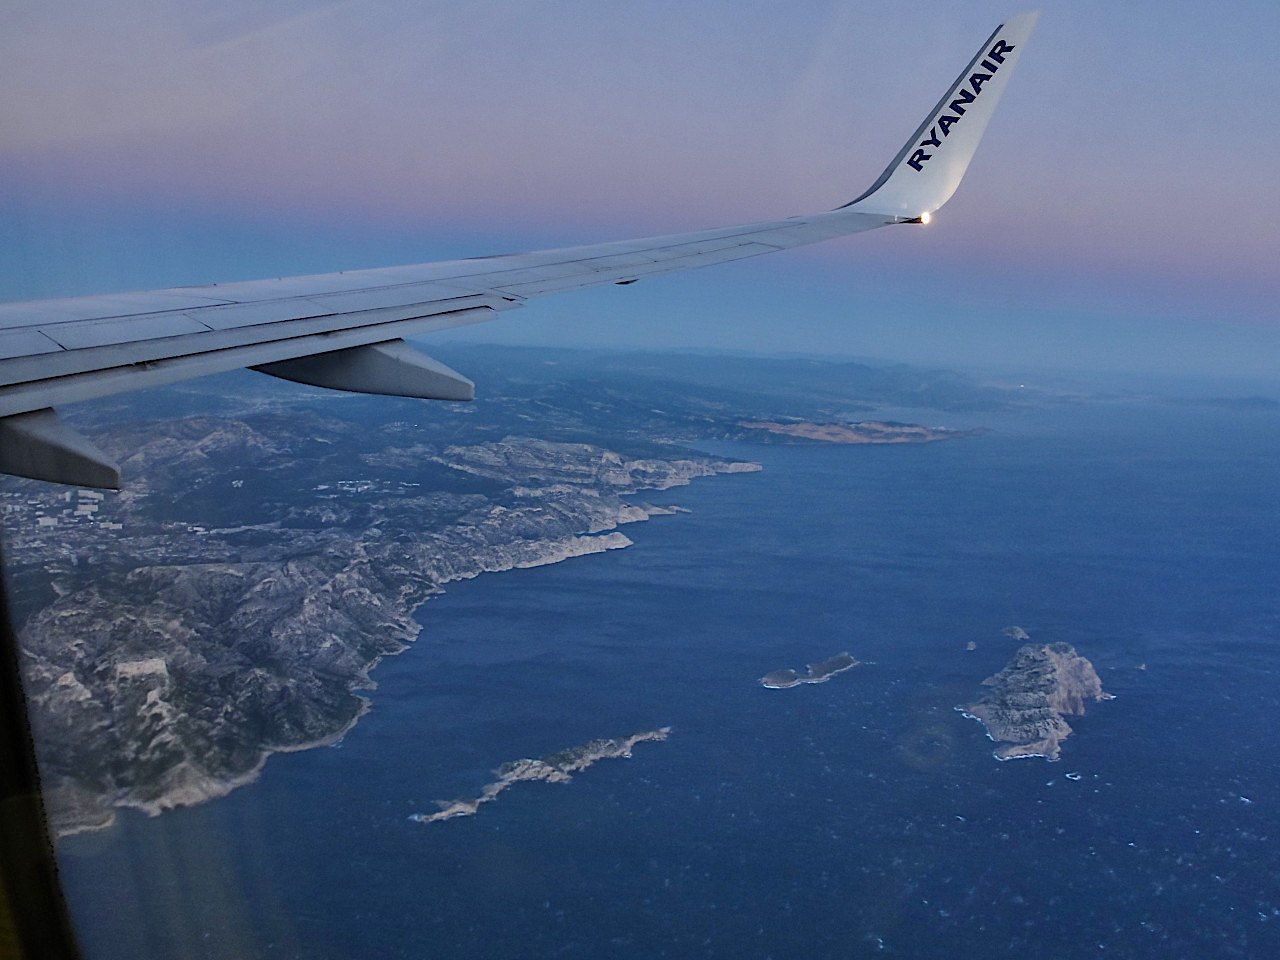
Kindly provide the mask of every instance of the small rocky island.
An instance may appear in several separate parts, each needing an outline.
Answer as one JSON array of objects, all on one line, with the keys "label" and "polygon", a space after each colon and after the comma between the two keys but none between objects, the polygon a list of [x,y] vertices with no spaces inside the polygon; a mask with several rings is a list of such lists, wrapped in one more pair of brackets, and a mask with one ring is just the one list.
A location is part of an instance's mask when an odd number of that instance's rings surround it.
[{"label": "small rocky island", "polygon": [[475,798],[436,802],[441,809],[431,814],[414,813],[409,817],[410,821],[425,823],[474,815],[481,804],[495,800],[499,794],[514,784],[523,781],[570,782],[573,774],[586,769],[600,760],[620,757],[629,758],[633,748],[638,742],[666,740],[671,730],[669,726],[620,738],[591,740],[572,748],[537,759],[525,758],[505,763],[494,771],[496,779],[482,788],[480,795]]},{"label": "small rocky island", "polygon": [[978,702],[956,707],[958,711],[983,723],[990,739],[998,744],[993,756],[1000,760],[1030,757],[1059,758],[1061,742],[1073,731],[1064,719],[1064,715],[1084,715],[1086,699],[1105,700],[1114,698],[1102,690],[1100,679],[1090,661],[1079,655],[1071,644],[1058,642],[1049,644],[1030,643],[1021,647],[1007,666],[982,682],[993,689]]},{"label": "small rocky island", "polygon": [[849,652],[845,651],[830,658],[807,665],[805,674],[801,674],[790,668],[773,671],[759,679],[760,685],[773,689],[785,689],[804,683],[812,684],[824,682],[833,676],[860,664]]}]

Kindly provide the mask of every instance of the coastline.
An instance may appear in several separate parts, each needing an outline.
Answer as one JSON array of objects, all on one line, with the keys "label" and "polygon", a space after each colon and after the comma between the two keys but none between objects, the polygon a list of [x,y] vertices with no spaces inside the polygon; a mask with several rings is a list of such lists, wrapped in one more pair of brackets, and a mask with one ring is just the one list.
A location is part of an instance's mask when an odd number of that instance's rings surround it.
[{"label": "coastline", "polygon": [[[116,823],[118,809],[134,809],[155,818],[165,811],[217,799],[258,780],[271,754],[303,751],[336,743],[372,709],[372,699],[363,692],[378,688],[371,674],[385,657],[402,654],[419,639],[425,626],[417,617],[429,600],[444,593],[445,585],[487,574],[539,567],[631,546],[634,542],[616,527],[681,512],[677,509],[619,501],[594,503],[590,520],[582,519],[589,532],[533,539],[519,537],[504,542],[455,544],[456,551],[444,563],[432,536],[425,536],[412,565],[430,584],[430,589],[379,595],[377,558],[362,554],[328,580],[330,585],[309,593],[349,594],[358,589],[377,610],[381,634],[372,657],[356,665],[345,682],[345,695],[357,702],[340,726],[296,742],[279,741],[255,745],[250,759],[242,748],[237,769],[216,773],[204,768],[199,755],[189,755],[166,769],[145,791],[123,788],[96,794],[71,777],[46,777],[46,816],[55,839],[108,829]],[[166,717],[171,710],[163,698],[170,686],[168,671],[158,670],[143,679],[158,681],[141,709],[155,709],[161,703]],[[711,461],[699,476],[753,471],[758,465]],[[690,483],[688,461],[680,462],[683,476],[666,478],[660,489]],[[117,672],[131,681],[141,675],[125,667]],[[57,686],[46,682],[46,690]]]}]

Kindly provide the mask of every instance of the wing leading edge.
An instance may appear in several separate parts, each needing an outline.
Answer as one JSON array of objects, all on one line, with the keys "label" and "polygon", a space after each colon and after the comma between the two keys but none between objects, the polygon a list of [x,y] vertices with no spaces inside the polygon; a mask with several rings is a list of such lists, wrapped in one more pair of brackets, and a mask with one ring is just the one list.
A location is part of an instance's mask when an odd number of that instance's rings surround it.
[{"label": "wing leading edge", "polygon": [[402,338],[489,320],[536,297],[609,284],[618,284],[787,249],[892,224],[923,222],[954,193],[1039,14],[1016,16],[996,29],[874,185],[852,202],[823,213],[707,231],[484,258],[310,276],[0,305],[0,473],[88,486],[119,487],[119,468],[58,418],[54,406],[245,367],[298,382],[344,390],[434,399],[469,400],[475,395],[472,382],[405,343]]}]

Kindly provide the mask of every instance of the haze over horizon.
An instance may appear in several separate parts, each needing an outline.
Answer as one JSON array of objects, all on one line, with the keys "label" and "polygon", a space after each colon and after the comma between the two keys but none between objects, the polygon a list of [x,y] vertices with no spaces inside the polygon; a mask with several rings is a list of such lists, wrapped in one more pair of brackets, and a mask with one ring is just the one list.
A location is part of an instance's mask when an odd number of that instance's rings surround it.
[{"label": "haze over horizon", "polygon": [[[958,7],[930,0],[907,9],[806,1],[779,11],[767,3],[650,4],[640,10],[564,3],[309,2],[196,4],[190,0],[127,0],[101,9],[55,0],[14,9],[0,47],[0,208],[8,228],[0,245],[0,299],[14,300],[380,266],[697,229],[825,209],[846,201],[870,184],[993,26],[1024,7],[984,1]],[[796,251],[629,286],[550,299],[467,333],[474,340],[548,345],[719,349],[866,356],[933,364],[1055,367],[1280,378],[1275,222],[1279,202],[1266,161],[1280,133],[1258,121],[1275,76],[1273,46],[1280,10],[1244,2],[1176,14],[1147,1],[1126,6],[1123,21],[1101,3],[1043,3],[1044,15],[960,191],[927,228],[887,229]]]}]

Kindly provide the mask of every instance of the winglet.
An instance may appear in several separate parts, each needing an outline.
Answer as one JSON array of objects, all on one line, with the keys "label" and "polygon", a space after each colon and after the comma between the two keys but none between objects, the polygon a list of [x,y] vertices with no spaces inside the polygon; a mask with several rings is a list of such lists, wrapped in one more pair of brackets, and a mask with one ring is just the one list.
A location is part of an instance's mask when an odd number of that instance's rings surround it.
[{"label": "winglet", "polygon": [[1014,16],[997,28],[871,188],[839,209],[916,219],[941,207],[955,192],[1028,38],[1041,12],[1036,11]]}]

